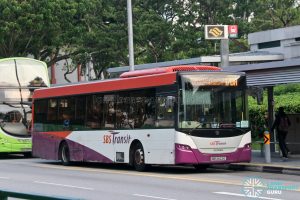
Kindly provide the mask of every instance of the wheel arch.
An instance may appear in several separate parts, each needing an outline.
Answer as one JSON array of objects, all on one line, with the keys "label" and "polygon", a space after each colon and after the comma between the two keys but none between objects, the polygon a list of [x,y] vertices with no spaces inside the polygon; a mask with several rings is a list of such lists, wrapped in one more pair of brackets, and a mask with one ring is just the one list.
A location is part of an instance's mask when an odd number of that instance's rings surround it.
[{"label": "wheel arch", "polygon": [[66,140],[62,140],[59,142],[59,146],[57,154],[58,157],[58,161],[59,160],[63,159],[61,157],[62,146],[65,144],[69,147],[67,148],[70,148],[67,141]]},{"label": "wheel arch", "polygon": [[134,139],[131,143],[130,147],[129,148],[129,165],[131,165],[132,167],[133,163],[133,151],[135,146],[139,143],[143,146],[140,140],[136,139]]}]

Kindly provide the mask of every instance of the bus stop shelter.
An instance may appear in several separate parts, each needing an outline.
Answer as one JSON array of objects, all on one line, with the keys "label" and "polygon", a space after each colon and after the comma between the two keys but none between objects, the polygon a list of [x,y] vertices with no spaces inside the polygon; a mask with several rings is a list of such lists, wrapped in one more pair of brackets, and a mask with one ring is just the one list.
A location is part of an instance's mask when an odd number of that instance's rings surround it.
[{"label": "bus stop shelter", "polygon": [[[225,70],[237,72],[245,72],[247,76],[247,85],[251,87],[252,86],[260,87],[266,89],[268,93],[268,115],[269,123],[268,125],[270,130],[274,120],[274,97],[273,92],[274,86],[281,84],[300,83],[300,58],[292,59],[280,61],[261,63],[242,65],[229,66],[224,68]],[[271,134],[271,151],[275,151],[275,143],[274,145],[275,139],[274,134]]]}]

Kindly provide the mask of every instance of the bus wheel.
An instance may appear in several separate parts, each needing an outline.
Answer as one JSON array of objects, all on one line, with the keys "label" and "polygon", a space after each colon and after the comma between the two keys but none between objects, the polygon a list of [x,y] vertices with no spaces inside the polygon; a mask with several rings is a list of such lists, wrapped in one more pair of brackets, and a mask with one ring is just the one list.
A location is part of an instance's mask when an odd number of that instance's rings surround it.
[{"label": "bus wheel", "polygon": [[61,144],[60,153],[60,157],[62,164],[66,166],[70,165],[70,157],[69,148],[66,142],[64,142]]},{"label": "bus wheel", "polygon": [[32,153],[30,152],[24,152],[23,154],[25,158],[32,158]]},{"label": "bus wheel", "polygon": [[133,153],[133,165],[135,169],[135,170],[140,171],[145,171],[146,169],[145,159],[145,155],[142,144],[141,143],[137,143],[134,148]]},{"label": "bus wheel", "polygon": [[194,167],[197,171],[201,171],[206,170],[209,166],[210,165],[204,164],[198,164],[200,165],[196,164],[198,165],[194,165]]}]

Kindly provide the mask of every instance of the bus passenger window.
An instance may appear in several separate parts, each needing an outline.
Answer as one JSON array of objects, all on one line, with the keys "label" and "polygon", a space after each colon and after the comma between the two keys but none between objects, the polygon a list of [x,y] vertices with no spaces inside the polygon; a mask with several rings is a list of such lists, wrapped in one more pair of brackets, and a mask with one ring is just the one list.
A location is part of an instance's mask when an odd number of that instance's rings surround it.
[{"label": "bus passenger window", "polygon": [[138,91],[135,93],[131,93],[131,108],[130,112],[129,119],[132,119],[134,124],[134,128],[155,128],[155,91],[151,89],[148,90]]},{"label": "bus passenger window", "polygon": [[115,105],[115,95],[104,95],[103,101],[104,121],[104,128],[107,129],[114,129],[115,127],[116,116]]},{"label": "bus passenger window", "polygon": [[89,129],[99,129],[103,127],[102,125],[103,117],[103,100],[102,96],[98,95],[87,96],[87,118],[86,127]]},{"label": "bus passenger window", "polygon": [[47,121],[53,121],[57,120],[57,114],[58,110],[57,101],[56,99],[49,99],[48,104],[48,110],[47,117]]},{"label": "bus passenger window", "polygon": [[59,114],[58,116],[59,120],[59,124],[60,130],[72,130],[72,125],[74,121],[75,117],[75,99],[72,97],[69,98],[59,99]]},{"label": "bus passenger window", "polygon": [[45,123],[47,119],[47,115],[48,101],[46,100],[36,100],[34,103],[35,108],[34,111],[35,122],[38,123]]},{"label": "bus passenger window", "polygon": [[125,129],[133,129],[134,127],[134,121],[131,119],[129,119],[129,115],[131,108],[131,103],[130,99],[129,94],[128,92],[123,92],[119,94],[118,98],[116,98],[116,128]]},{"label": "bus passenger window", "polygon": [[143,126],[143,128],[154,128],[155,126],[155,113],[156,115],[155,110],[156,110],[155,107],[155,98],[150,97],[146,97],[145,100],[145,120]]},{"label": "bus passenger window", "polygon": [[78,96],[76,97],[75,98],[75,119],[73,121],[72,125],[74,130],[84,130],[85,128],[85,123],[86,105],[86,96]]},{"label": "bus passenger window", "polygon": [[159,96],[161,97],[157,97],[157,106],[158,114],[156,123],[156,127],[160,127],[167,128],[174,127],[174,120],[175,122],[174,115],[175,101],[175,97],[173,96]]}]

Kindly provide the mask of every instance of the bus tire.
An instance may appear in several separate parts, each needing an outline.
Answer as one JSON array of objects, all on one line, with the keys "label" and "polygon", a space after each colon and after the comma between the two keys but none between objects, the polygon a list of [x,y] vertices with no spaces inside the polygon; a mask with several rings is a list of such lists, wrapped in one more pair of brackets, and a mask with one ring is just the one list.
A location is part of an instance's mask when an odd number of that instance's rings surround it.
[{"label": "bus tire", "polygon": [[145,171],[146,169],[145,159],[145,155],[143,147],[141,143],[139,142],[134,146],[133,151],[132,157],[133,165],[135,169],[136,170],[142,172],[140,171]]},{"label": "bus tire", "polygon": [[24,152],[23,155],[25,158],[32,158],[32,153],[30,152]]},{"label": "bus tire", "polygon": [[64,166],[67,166],[71,164],[70,157],[70,153],[69,148],[66,142],[63,142],[60,147],[59,155],[61,162]]}]

